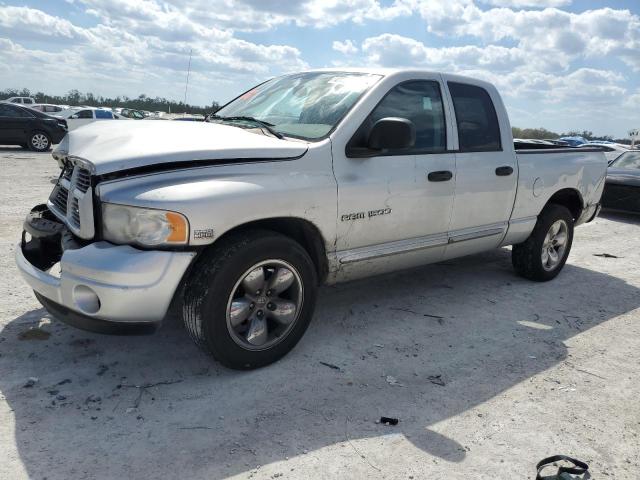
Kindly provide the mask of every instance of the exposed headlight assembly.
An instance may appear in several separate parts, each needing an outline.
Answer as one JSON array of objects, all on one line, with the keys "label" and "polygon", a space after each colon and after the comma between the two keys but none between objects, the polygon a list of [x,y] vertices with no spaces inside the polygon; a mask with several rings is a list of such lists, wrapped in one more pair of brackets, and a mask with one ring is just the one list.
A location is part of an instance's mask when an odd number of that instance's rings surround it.
[{"label": "exposed headlight assembly", "polygon": [[105,240],[118,244],[135,244],[148,247],[161,246],[184,245],[188,243],[189,235],[189,227],[188,220],[180,213],[155,209],[141,208],[115,204],[102,203],[102,213],[103,235]]}]

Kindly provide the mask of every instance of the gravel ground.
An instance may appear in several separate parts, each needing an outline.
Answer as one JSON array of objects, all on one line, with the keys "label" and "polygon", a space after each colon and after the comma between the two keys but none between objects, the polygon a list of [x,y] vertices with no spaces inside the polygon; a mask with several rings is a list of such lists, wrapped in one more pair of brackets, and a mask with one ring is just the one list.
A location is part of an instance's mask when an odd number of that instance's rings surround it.
[{"label": "gravel ground", "polygon": [[[114,337],[91,334],[64,325],[45,313],[19,276],[12,257],[24,217],[32,206],[45,200],[58,169],[50,155],[0,147],[0,272],[0,479],[141,478],[280,478],[533,479],[535,462],[546,456],[563,452],[589,462],[595,478],[640,479],[640,308],[640,218],[606,213],[592,223],[577,229],[571,257],[560,277],[542,285],[516,277],[512,270],[508,248],[414,270],[322,289],[314,322],[296,349],[280,362],[261,370],[242,373],[224,369],[194,347],[178,319],[169,319],[157,334],[144,337]],[[397,426],[377,424],[381,416],[400,418]],[[605,252],[619,258],[596,256]]]}]

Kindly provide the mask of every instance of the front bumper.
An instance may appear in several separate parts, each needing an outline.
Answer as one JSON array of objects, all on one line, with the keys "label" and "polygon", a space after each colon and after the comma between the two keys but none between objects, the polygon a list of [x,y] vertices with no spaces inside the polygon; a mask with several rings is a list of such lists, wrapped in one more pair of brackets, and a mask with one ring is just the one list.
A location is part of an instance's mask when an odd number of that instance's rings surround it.
[{"label": "front bumper", "polygon": [[592,204],[584,208],[582,213],[575,223],[576,226],[593,221],[598,215],[601,209],[601,203],[595,203],[597,204]]},{"label": "front bumper", "polygon": [[[23,277],[44,305],[56,318],[84,329],[107,333],[117,333],[117,327],[129,328],[134,331],[144,326],[155,327],[162,321],[166,314],[175,292],[196,253],[189,251],[143,251],[130,246],[116,245],[102,241],[62,251],[62,255],[44,241],[41,248],[33,248],[32,242],[39,242],[43,239],[34,238],[29,242],[23,241],[17,246],[15,255],[16,263]],[[33,264],[47,265],[56,260],[59,256],[60,270],[59,277]]]}]

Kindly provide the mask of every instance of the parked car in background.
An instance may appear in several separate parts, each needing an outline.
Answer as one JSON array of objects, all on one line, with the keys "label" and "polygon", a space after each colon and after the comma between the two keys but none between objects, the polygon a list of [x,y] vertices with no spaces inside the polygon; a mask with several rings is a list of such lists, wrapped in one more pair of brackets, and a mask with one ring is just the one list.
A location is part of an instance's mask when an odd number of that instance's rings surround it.
[{"label": "parked car in background", "polygon": [[30,97],[11,97],[5,100],[7,102],[26,105],[32,105],[36,103],[34,98]]},{"label": "parked car in background", "polygon": [[603,208],[640,213],[640,151],[630,150],[620,156],[609,166],[602,201]]},{"label": "parked car in background", "polygon": [[132,109],[122,109],[120,113],[120,115],[127,118],[139,120],[145,118],[145,116],[143,112],[138,110]]},{"label": "parked car in background", "polygon": [[591,141],[578,147],[579,148],[588,148],[597,147],[603,150],[609,164],[610,164],[624,153],[629,151],[629,148],[626,146],[612,142],[599,142]]},{"label": "parked car in background", "polygon": [[50,104],[34,104],[32,105],[26,105],[31,108],[47,114],[55,116],[67,109],[62,106]]},{"label": "parked car in background", "polygon": [[36,151],[47,151],[52,145],[60,142],[67,132],[67,125],[65,121],[38,111],[12,103],[0,102],[0,145],[18,145]]},{"label": "parked car in background", "polygon": [[578,136],[569,136],[565,137],[561,137],[559,140],[566,142],[569,146],[574,147],[576,147],[584,144],[587,143],[586,139],[582,137]]},{"label": "parked car in background", "polygon": [[87,107],[78,109],[73,108],[63,112],[60,116],[66,120],[68,125],[69,130],[73,130],[81,126],[100,120],[110,120],[119,119],[119,117],[110,111],[93,107]]},{"label": "parked car in background", "polygon": [[565,147],[570,146],[568,142],[562,140],[556,139],[544,139],[544,140],[560,147]]}]

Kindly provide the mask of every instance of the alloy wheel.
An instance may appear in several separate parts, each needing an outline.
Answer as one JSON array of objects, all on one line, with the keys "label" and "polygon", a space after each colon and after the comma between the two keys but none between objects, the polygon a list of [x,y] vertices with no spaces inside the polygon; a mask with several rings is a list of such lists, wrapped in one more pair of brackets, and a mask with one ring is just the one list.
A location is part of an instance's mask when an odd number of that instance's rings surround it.
[{"label": "alloy wheel", "polygon": [[284,261],[272,259],[260,262],[246,271],[235,284],[227,304],[226,314],[228,331],[234,341],[240,346],[248,350],[266,350],[280,342],[290,333],[300,314],[303,301],[303,287],[300,275],[292,265]]},{"label": "alloy wheel", "polygon": [[49,145],[49,141],[46,135],[38,133],[38,134],[33,135],[31,139],[31,143],[34,148],[38,150],[45,150]]},{"label": "alloy wheel", "polygon": [[551,225],[551,226],[545,237],[542,247],[541,258],[543,268],[547,271],[552,271],[559,265],[563,258],[566,249],[568,238],[568,224],[563,220],[558,220]]}]

